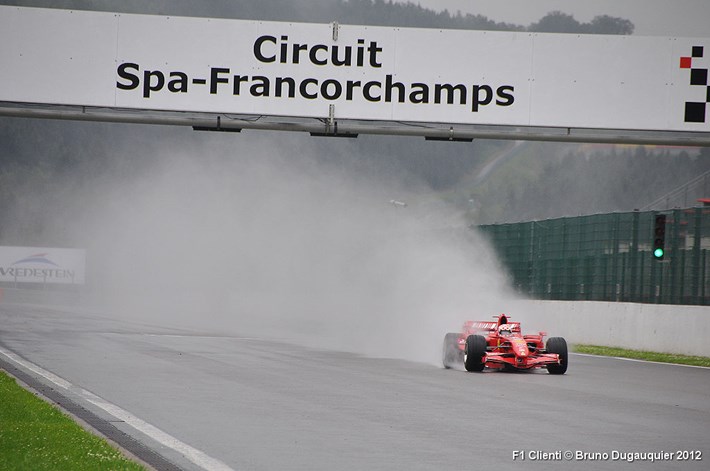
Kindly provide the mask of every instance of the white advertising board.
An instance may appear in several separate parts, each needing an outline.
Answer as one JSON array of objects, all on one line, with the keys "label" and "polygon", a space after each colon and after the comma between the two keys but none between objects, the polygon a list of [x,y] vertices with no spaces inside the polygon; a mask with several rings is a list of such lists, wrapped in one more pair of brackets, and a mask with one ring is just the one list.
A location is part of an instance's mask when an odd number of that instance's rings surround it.
[{"label": "white advertising board", "polygon": [[12,247],[2,246],[0,250],[0,281],[4,282],[25,283],[44,283],[85,284],[85,264],[86,256],[84,250],[76,249],[25,247]]},{"label": "white advertising board", "polygon": [[446,123],[540,127],[710,132],[710,91],[707,71],[710,67],[710,39],[556,34],[420,29],[272,22],[119,14],[0,6],[0,101],[147,110],[319,118],[333,116],[338,119],[401,122]]}]

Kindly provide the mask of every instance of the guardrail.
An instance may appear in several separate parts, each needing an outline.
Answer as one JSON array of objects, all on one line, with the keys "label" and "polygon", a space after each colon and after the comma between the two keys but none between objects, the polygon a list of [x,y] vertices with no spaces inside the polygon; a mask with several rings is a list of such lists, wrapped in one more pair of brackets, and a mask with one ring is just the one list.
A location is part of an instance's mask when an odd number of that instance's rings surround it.
[{"label": "guardrail", "polygon": [[551,336],[563,336],[570,344],[586,344],[658,352],[710,357],[710,344],[706,341],[710,333],[710,313],[705,306],[679,306],[610,302],[576,302],[529,300],[522,300],[509,303],[507,312],[514,320],[522,322],[524,331],[546,330]]}]

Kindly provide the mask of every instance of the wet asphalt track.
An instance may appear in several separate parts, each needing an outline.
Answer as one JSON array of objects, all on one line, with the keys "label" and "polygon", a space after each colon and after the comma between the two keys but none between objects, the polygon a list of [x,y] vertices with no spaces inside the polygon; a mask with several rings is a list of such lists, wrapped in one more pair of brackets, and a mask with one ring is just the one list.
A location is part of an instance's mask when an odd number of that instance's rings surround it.
[{"label": "wet asphalt track", "polygon": [[[478,375],[399,360],[365,358],[344,353],[313,350],[263,339],[176,330],[117,321],[84,312],[6,303],[0,305],[0,347],[72,383],[67,391],[55,388],[159,453],[182,469],[201,469],[179,453],[134,430],[130,425],[87,402],[77,391],[88,391],[235,470],[472,470],[599,469],[603,470],[668,469],[689,470],[710,469],[710,370],[573,355],[567,374],[486,372]],[[702,461],[627,462],[610,459],[614,450],[622,452],[702,451]],[[532,461],[531,451],[560,451],[610,453],[608,461]],[[50,381],[20,367],[25,372],[54,388]],[[515,449],[524,452],[526,460],[513,460]]]}]

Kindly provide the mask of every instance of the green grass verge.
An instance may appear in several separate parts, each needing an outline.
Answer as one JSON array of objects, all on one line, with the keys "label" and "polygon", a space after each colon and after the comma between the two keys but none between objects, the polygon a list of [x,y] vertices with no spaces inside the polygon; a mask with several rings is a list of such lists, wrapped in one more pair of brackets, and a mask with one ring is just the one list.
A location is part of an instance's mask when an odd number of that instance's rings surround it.
[{"label": "green grass verge", "polygon": [[69,470],[141,470],[145,471],[144,467],[126,458],[106,441],[88,432],[57,408],[44,401],[22,387],[11,377],[0,370],[0,470],[50,470],[54,471]]},{"label": "green grass verge", "polygon": [[692,356],[665,353],[631,350],[612,347],[605,347],[589,345],[574,345],[573,352],[604,356],[628,358],[667,363],[682,364],[688,365],[710,367],[710,357]]}]

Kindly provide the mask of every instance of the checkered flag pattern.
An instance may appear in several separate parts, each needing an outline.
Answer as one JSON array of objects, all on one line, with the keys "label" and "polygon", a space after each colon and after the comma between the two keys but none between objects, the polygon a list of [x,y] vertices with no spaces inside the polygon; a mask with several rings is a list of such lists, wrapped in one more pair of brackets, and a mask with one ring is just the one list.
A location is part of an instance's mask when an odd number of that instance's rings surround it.
[{"label": "checkered flag pattern", "polygon": [[694,123],[705,123],[706,119],[706,112],[707,104],[710,103],[710,87],[708,83],[708,68],[693,68],[693,60],[697,58],[702,58],[704,53],[704,46],[692,46],[692,53],[690,57],[680,57],[680,68],[685,69],[690,69],[690,85],[701,86],[705,87],[706,91],[705,102],[685,102],[685,122]]}]

